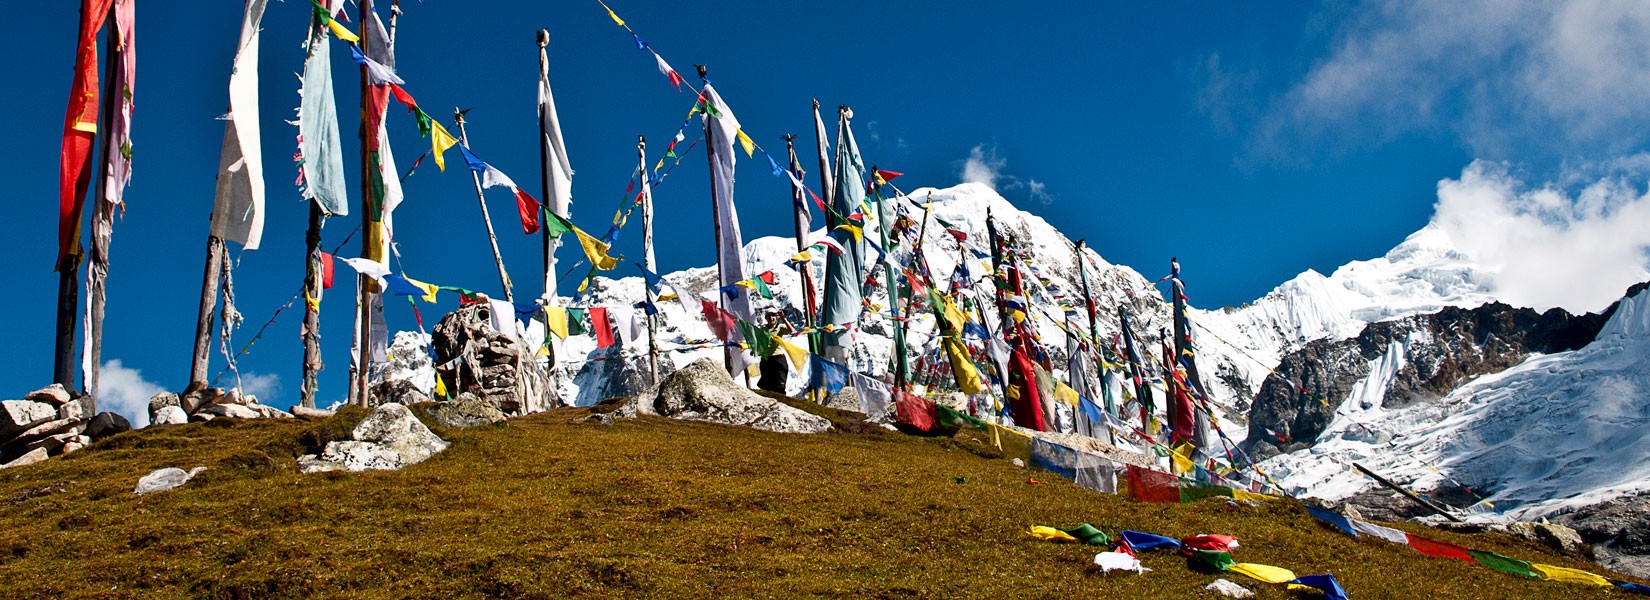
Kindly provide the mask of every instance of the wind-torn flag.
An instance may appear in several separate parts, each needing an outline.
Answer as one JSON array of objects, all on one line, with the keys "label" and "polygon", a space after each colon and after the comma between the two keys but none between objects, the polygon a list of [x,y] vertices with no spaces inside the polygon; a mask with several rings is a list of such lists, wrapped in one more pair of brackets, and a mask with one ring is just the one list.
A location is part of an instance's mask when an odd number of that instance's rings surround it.
[{"label": "wind-torn flag", "polygon": [[505,187],[512,191],[516,199],[522,227],[526,234],[538,233],[540,225],[538,216],[540,212],[540,202],[518,187],[514,181],[501,171],[482,160],[466,147],[460,146],[461,152],[470,169],[480,174],[481,184],[484,189],[500,186]]},{"label": "wind-torn flag", "polygon": [[351,59],[356,63],[365,66],[368,73],[368,80],[370,85],[404,85],[405,81],[395,74],[392,68],[376,61],[362,53],[358,45],[350,45]]},{"label": "wind-torn flag", "polygon": [[666,76],[669,81],[679,91],[684,82],[682,76],[675,70],[659,55],[655,54],[657,67],[662,75]]},{"label": "wind-torn flag", "polygon": [[545,228],[552,237],[572,231],[578,238],[588,259],[599,270],[610,270],[617,266],[618,260],[608,254],[609,245],[591,236],[560,216],[546,212],[549,217],[545,224]]}]

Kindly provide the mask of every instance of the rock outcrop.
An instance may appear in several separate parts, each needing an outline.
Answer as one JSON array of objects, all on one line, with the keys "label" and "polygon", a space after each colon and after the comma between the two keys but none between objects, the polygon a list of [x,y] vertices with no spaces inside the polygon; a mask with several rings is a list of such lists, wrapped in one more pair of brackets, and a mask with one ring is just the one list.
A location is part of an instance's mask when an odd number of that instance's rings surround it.
[{"label": "rock outcrop", "polygon": [[756,394],[736,384],[722,366],[709,359],[702,359],[684,367],[662,381],[655,395],[638,402],[639,412],[674,418],[746,426],[770,431],[793,433],[821,433],[831,428],[828,420]]},{"label": "rock outcrop", "polygon": [[449,443],[434,434],[403,405],[391,403],[378,406],[352,430],[352,439],[329,442],[320,455],[307,455],[299,458],[300,470],[305,473],[342,470],[354,472],[370,470],[395,470],[423,461],[447,448]]},{"label": "rock outcrop", "polygon": [[58,383],[27,393],[23,399],[0,401],[0,468],[26,465],[44,460],[49,457],[69,453],[91,444],[96,440],[131,429],[124,418],[112,413],[98,413],[94,397],[69,391]]},{"label": "rock outcrop", "polygon": [[[1256,461],[1310,446],[1329,424],[1339,406],[1359,390],[1371,389],[1365,382],[1373,376],[1389,377],[1379,398],[1364,397],[1359,402],[1379,402],[1384,408],[1399,408],[1444,397],[1458,386],[1480,375],[1498,372],[1521,363],[1532,354],[1575,350],[1591,342],[1608,319],[1608,313],[1574,316],[1556,307],[1543,313],[1493,302],[1473,309],[1449,307],[1435,313],[1369,324],[1356,338],[1338,341],[1319,340],[1285,356],[1275,371],[1289,379],[1267,378],[1254,400],[1246,449]],[[1391,370],[1390,374],[1376,372],[1382,368]],[[1289,383],[1306,388],[1304,393]]]},{"label": "rock outcrop", "polygon": [[149,399],[150,425],[170,425],[206,421],[218,418],[254,419],[259,418],[292,418],[291,414],[260,403],[255,395],[242,393],[235,389],[225,389],[200,386],[192,386],[181,394],[162,391]]},{"label": "rock outcrop", "polygon": [[1640,577],[1650,577],[1650,494],[1639,494],[1609,501],[1555,516],[1552,520],[1572,528],[1586,543],[1591,544],[1597,561],[1603,566]]},{"label": "rock outcrop", "polygon": [[490,305],[485,304],[463,306],[442,318],[433,330],[432,341],[436,362],[436,373],[448,393],[469,392],[508,415],[520,415],[541,411],[554,404],[551,389],[534,353],[534,348],[519,339],[522,334],[513,315],[503,315],[499,322],[513,330],[505,332],[494,328]]},{"label": "rock outcrop", "polygon": [[500,423],[507,419],[506,415],[496,407],[465,391],[453,400],[439,403],[428,411],[430,418],[440,425],[448,427],[470,427]]}]

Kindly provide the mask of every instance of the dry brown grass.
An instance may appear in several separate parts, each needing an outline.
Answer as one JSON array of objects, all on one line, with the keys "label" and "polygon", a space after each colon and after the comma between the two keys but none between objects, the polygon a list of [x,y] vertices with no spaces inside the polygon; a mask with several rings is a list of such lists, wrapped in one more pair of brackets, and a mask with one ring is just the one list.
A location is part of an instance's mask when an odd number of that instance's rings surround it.
[{"label": "dry brown grass", "polygon": [[[453,446],[425,463],[397,472],[303,475],[295,472],[294,455],[347,429],[359,412],[320,424],[289,421],[214,422],[137,431],[114,437],[67,457],[0,473],[0,597],[361,597],[778,597],[823,596],[1193,598],[1216,576],[1196,573],[1174,554],[1145,554],[1151,574],[1103,575],[1089,565],[1096,548],[1036,541],[1023,534],[1027,526],[1092,523],[1113,534],[1126,528],[1174,536],[1227,532],[1243,541],[1237,560],[1288,567],[1299,574],[1333,572],[1356,598],[1592,598],[1620,592],[1524,579],[1469,564],[1422,556],[1405,547],[1334,532],[1291,503],[1232,507],[1221,498],[1181,505],[1151,505],[1082,490],[1048,473],[1015,467],[974,431],[940,441],[872,430],[808,436],[654,418],[625,419],[612,426],[570,422],[585,410],[563,409],[494,427],[441,431]],[[1602,571],[1510,537],[1428,532],[1430,537],[1542,562]],[[182,488],[141,498],[130,493],[137,479],[157,467],[210,467]],[[1265,598],[1312,597],[1233,577]]]}]

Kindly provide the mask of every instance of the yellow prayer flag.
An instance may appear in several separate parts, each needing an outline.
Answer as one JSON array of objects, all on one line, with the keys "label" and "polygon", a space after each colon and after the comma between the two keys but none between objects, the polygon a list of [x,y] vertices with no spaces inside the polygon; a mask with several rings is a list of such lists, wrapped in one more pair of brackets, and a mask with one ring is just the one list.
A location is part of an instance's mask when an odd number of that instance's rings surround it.
[{"label": "yellow prayer flag", "polygon": [[448,396],[447,390],[441,377],[438,375],[436,378],[434,388],[435,395],[439,398],[444,398]]},{"label": "yellow prayer flag", "polygon": [[786,354],[792,365],[794,370],[800,371],[807,360],[807,351],[804,349],[784,339],[782,336],[774,335],[773,339]]},{"label": "yellow prayer flag", "polygon": [[1297,578],[1293,571],[1279,567],[1250,563],[1234,563],[1229,570],[1263,582],[1275,584],[1284,584]]},{"label": "yellow prayer flag", "polygon": [[458,143],[458,139],[453,136],[438,122],[431,119],[432,129],[431,135],[432,151],[435,161],[439,169],[444,172],[444,152]]},{"label": "yellow prayer flag", "polygon": [[1532,563],[1531,567],[1539,573],[1543,579],[1570,583],[1594,585],[1604,587],[1612,587],[1610,581],[1598,575],[1581,570],[1536,563]]},{"label": "yellow prayer flag", "polygon": [[1041,540],[1067,542],[1080,542],[1077,538],[1063,531],[1051,527],[1043,526],[1033,526],[1028,529],[1027,534]]},{"label": "yellow prayer flag", "polygon": [[811,255],[807,249],[791,257],[788,262],[806,262],[811,260]]},{"label": "yellow prayer flag", "polygon": [[436,303],[437,294],[439,287],[435,285],[416,280],[402,275],[409,283],[423,291],[424,293],[421,297],[425,302],[432,303]]},{"label": "yellow prayer flag", "polygon": [[844,229],[849,231],[853,236],[856,242],[861,242],[862,240],[863,231],[861,227],[847,224],[843,224],[836,227],[835,229]]},{"label": "yellow prayer flag", "polygon": [[1233,498],[1237,500],[1245,500],[1266,502],[1279,500],[1279,497],[1251,492],[1244,490],[1234,488],[1232,491]]},{"label": "yellow prayer flag", "polygon": [[334,19],[329,18],[327,24],[335,36],[339,39],[353,44],[359,42],[359,37]]},{"label": "yellow prayer flag", "polygon": [[1078,406],[1080,396],[1076,391],[1064,382],[1057,382],[1054,394],[1055,399],[1065,403],[1074,408]]},{"label": "yellow prayer flag", "polygon": [[1195,468],[1195,463],[1188,457],[1192,451],[1192,447],[1190,443],[1183,443],[1180,447],[1171,449],[1171,454],[1170,456],[1175,474],[1190,472]]},{"label": "yellow prayer flag", "polygon": [[677,300],[679,297],[674,293],[666,293],[657,297],[656,300],[659,302],[665,302]]},{"label": "yellow prayer flag", "polygon": [[546,307],[546,325],[549,330],[560,339],[565,339],[568,334],[567,312],[564,307]]},{"label": "yellow prayer flag", "polygon": [[982,392],[985,388],[977,371],[968,356],[966,348],[959,339],[952,337],[944,337],[941,344],[947,352],[958,388],[962,393],[971,395]]},{"label": "yellow prayer flag", "polygon": [[602,6],[606,9],[611,19],[619,26],[625,26],[625,22],[609,7],[604,3],[606,2],[601,2]]},{"label": "yellow prayer flag", "polygon": [[591,236],[579,228],[574,227],[574,232],[578,237],[585,253],[597,270],[610,270],[616,267],[618,260],[608,255],[609,245]]},{"label": "yellow prayer flag", "polygon": [[749,279],[741,280],[735,283],[736,286],[742,287],[753,290],[756,289],[755,283]]},{"label": "yellow prayer flag", "polygon": [[743,149],[746,151],[748,157],[754,158],[755,142],[744,133],[742,129],[737,131],[736,136]]}]

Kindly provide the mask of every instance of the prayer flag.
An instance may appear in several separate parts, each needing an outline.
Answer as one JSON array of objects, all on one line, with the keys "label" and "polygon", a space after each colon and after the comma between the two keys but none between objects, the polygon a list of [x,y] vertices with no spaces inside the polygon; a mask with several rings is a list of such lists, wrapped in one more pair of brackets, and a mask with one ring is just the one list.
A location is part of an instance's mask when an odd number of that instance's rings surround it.
[{"label": "prayer flag", "polygon": [[[656,59],[657,67],[662,75],[666,76],[669,81],[676,89],[680,90],[681,86],[683,85],[684,81],[681,75],[667,64],[662,57],[655,53],[654,55]],[[681,135],[679,132],[676,141],[681,141]]]},{"label": "prayer flag", "polygon": [[747,156],[753,158],[755,144],[753,140],[741,130],[736,132],[736,136],[738,141],[747,154]]},{"label": "prayer flag", "polygon": [[1284,584],[1296,579],[1296,575],[1290,570],[1279,567],[1250,563],[1235,563],[1229,566],[1229,570],[1263,582],[1275,584]]},{"label": "prayer flag", "polygon": [[805,366],[808,354],[805,348],[803,348],[785,340],[782,336],[774,335],[773,340],[786,354],[794,370],[800,372]]},{"label": "prayer flag", "polygon": [[1468,561],[1473,560],[1465,548],[1452,544],[1432,540],[1411,534],[1407,536],[1410,547],[1426,555],[1444,558],[1450,558]]},{"label": "prayer flag", "polygon": [[608,309],[604,307],[593,307],[589,309],[589,314],[599,348],[604,348],[614,344],[613,327],[608,318]]},{"label": "prayer flag", "polygon": [[1541,576],[1532,567],[1530,562],[1498,554],[1493,552],[1469,549],[1468,553],[1472,559],[1480,564],[1493,569],[1526,577],[1535,578]]},{"label": "prayer flag", "polygon": [[1374,536],[1389,542],[1408,545],[1408,534],[1401,530],[1354,519],[1349,519],[1352,528],[1361,534]]},{"label": "prayer flag", "polygon": [[1303,586],[1317,589],[1322,592],[1328,600],[1349,600],[1346,592],[1332,574],[1301,576],[1288,582],[1291,590],[1298,586]]},{"label": "prayer flag", "polygon": [[334,270],[333,255],[323,252],[318,251],[320,258],[320,264],[322,280],[322,289],[329,289],[333,286],[334,278]]},{"label": "prayer flag", "polygon": [[257,249],[261,240],[264,218],[264,186],[261,153],[261,132],[259,123],[258,78],[259,32],[266,0],[252,0],[247,5],[229,87],[230,107],[221,154],[211,232],[222,240],[239,242],[247,250]]},{"label": "prayer flag", "polygon": [[934,404],[927,399],[896,388],[893,392],[898,422],[909,426],[923,432],[930,432],[935,427]]},{"label": "prayer flag", "polygon": [[541,206],[539,201],[521,189],[503,172],[483,161],[465,146],[460,146],[461,153],[470,169],[479,173],[483,189],[499,186],[503,186],[512,191],[516,199],[522,227],[526,235],[538,232],[540,225],[538,218]]},{"label": "prayer flag", "polygon": [[1027,534],[1041,540],[1049,541],[1070,542],[1079,542],[1079,540],[1066,532],[1052,527],[1042,526],[1033,526],[1028,529]]},{"label": "prayer flag", "polygon": [[1355,529],[1352,522],[1346,517],[1338,513],[1322,508],[1311,506],[1305,506],[1311,515],[1330,524],[1348,534],[1357,537],[1359,534]]},{"label": "prayer flag", "polygon": [[300,136],[299,153],[301,162],[300,173],[304,183],[302,192],[304,197],[313,200],[328,216],[347,216],[349,211],[340,134],[334,97],[330,54],[327,50],[325,29],[319,29],[312,36],[312,45],[303,70],[298,123]]},{"label": "prayer flag", "polygon": [[1128,494],[1131,498],[1144,502],[1177,503],[1181,501],[1178,478],[1172,475],[1128,464],[1127,471]]},{"label": "prayer flag", "polygon": [[[742,239],[739,221],[734,199],[734,186],[736,155],[731,149],[740,129],[739,121],[711,84],[705,83],[702,95],[705,101],[707,115],[704,122],[708,129],[707,148],[712,155],[713,202],[718,226],[718,234],[720,286],[727,286],[746,278]],[[753,317],[748,295],[741,294],[726,303],[726,308],[735,315],[748,320]]]},{"label": "prayer flag", "polygon": [[830,394],[838,393],[847,383],[850,372],[846,366],[826,359],[817,355],[812,355],[812,379],[809,386],[814,389],[824,388]]},{"label": "prayer flag", "polygon": [[386,285],[386,276],[390,274],[388,266],[375,260],[364,258],[336,257],[340,260],[346,263],[360,274],[373,278],[382,286]]},{"label": "prayer flag", "polygon": [[[548,190],[544,210],[562,219],[569,219],[572,200],[571,183],[573,172],[561,129],[552,90],[548,81],[548,64],[541,70],[538,91],[538,114],[542,133],[541,138],[542,173],[548,174]],[[547,255],[548,264],[544,270],[543,297],[547,299],[554,296],[557,285],[557,264],[556,251],[560,248],[561,240],[551,233]]]},{"label": "prayer flag", "polygon": [[81,235],[85,197],[91,176],[89,168],[99,116],[99,83],[96,36],[107,20],[113,0],[81,0],[80,19],[72,84],[67,106],[60,153],[59,251],[56,269],[60,270],[77,264],[82,254]]},{"label": "prayer flag", "polygon": [[624,26],[625,22],[621,19],[616,14],[612,9],[605,4],[605,2],[601,2],[602,6],[606,9],[608,14],[613,21],[619,26]]},{"label": "prayer flag", "polygon": [[568,319],[567,308],[552,306],[545,309],[546,317],[546,327],[555,335],[559,338],[565,339],[568,334]]},{"label": "prayer flag", "polygon": [[1612,587],[1610,581],[1598,575],[1581,570],[1550,565],[1535,563],[1530,566],[1544,579],[1569,583],[1593,585],[1604,587]]},{"label": "prayer flag", "polygon": [[404,85],[405,81],[395,74],[392,68],[372,59],[364,54],[357,45],[350,45],[351,58],[356,63],[366,67],[369,85],[377,86],[384,85]]},{"label": "prayer flag", "polygon": [[[429,122],[432,153],[439,169],[444,171],[444,152],[458,144],[458,140],[453,136],[437,121],[430,119],[425,115]],[[423,114],[421,109],[418,113]]]},{"label": "prayer flag", "polygon": [[1177,549],[1181,546],[1180,542],[1168,537],[1136,531],[1126,530],[1120,534],[1121,539],[1131,548],[1135,550],[1148,550],[1160,547],[1164,548]]},{"label": "prayer flag", "polygon": [[344,41],[354,44],[359,42],[359,37],[351,32],[341,24],[336,21],[328,10],[315,0],[311,0],[317,19],[331,30],[335,36]]}]

